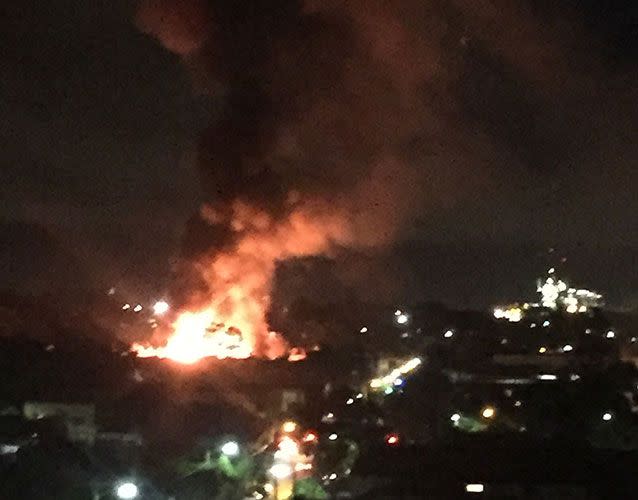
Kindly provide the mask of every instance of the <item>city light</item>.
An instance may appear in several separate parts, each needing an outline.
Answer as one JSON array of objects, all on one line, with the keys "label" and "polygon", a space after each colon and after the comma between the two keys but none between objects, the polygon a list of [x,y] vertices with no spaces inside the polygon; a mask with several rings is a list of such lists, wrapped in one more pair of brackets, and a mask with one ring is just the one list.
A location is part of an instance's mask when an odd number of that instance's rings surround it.
[{"label": "city light", "polygon": [[0,455],[5,455],[14,454],[18,452],[20,448],[20,446],[19,445],[7,444],[1,444],[0,447]]},{"label": "city light", "polygon": [[385,438],[386,443],[389,445],[393,446],[398,444],[399,442],[399,437],[397,434],[393,433],[392,434],[388,434]]},{"label": "city light", "polygon": [[488,406],[482,409],[481,416],[482,414],[483,418],[490,419],[494,417],[495,415],[495,411],[494,407],[490,406]]},{"label": "city light", "polygon": [[310,442],[314,442],[316,441],[318,436],[317,435],[316,433],[312,431],[308,431],[304,436],[303,438],[303,442],[309,443]]},{"label": "city light", "polygon": [[444,334],[444,338],[451,338],[454,334],[455,333],[451,330],[447,330]]},{"label": "city light", "polygon": [[399,315],[398,315],[396,319],[396,322],[401,325],[407,324],[409,320],[408,315],[403,313]]},{"label": "city light", "polygon": [[494,318],[499,319],[505,319],[510,322],[520,322],[523,317],[523,309],[518,305],[510,305],[512,306],[498,307],[493,310],[493,314]]},{"label": "city light", "polygon": [[297,425],[296,422],[292,421],[287,421],[282,424],[281,429],[283,432],[288,433],[293,433],[297,429]]},{"label": "city light", "polygon": [[542,354],[546,353],[547,349],[547,348],[543,346],[539,348],[538,352],[541,354]]},{"label": "city light", "polygon": [[368,332],[368,328],[365,326],[364,326],[358,331],[361,333],[366,333]]},{"label": "city light", "polygon": [[[404,376],[417,368],[422,362],[421,358],[415,356],[398,367],[393,369],[387,374],[380,378],[372,379],[369,384],[372,389],[382,389],[387,394],[391,394],[393,391],[392,387],[396,385],[401,385],[404,380]],[[402,382],[400,383],[396,383],[399,378]]]},{"label": "city light", "polygon": [[116,489],[116,494],[119,499],[128,500],[136,498],[138,495],[138,487],[134,483],[130,482],[125,482],[118,485]]},{"label": "city light", "polygon": [[133,309],[133,311],[137,313],[138,312],[140,312],[143,308],[141,304],[137,304]]},{"label": "city light", "polygon": [[394,386],[402,386],[404,384],[404,380],[401,378],[398,378],[393,381]]},{"label": "city light", "polygon": [[334,441],[337,440],[338,436],[336,433],[331,433],[328,437],[328,438],[330,441]]},{"label": "city light", "polygon": [[354,399],[352,398],[348,398],[346,401],[346,405],[352,405],[354,403]]},{"label": "city light", "polygon": [[539,376],[538,374],[538,379],[544,381],[553,381],[557,380],[557,376],[553,374],[540,374]]},{"label": "city light", "polygon": [[543,327],[548,327],[550,326],[550,322],[549,320],[545,320],[542,324]]},{"label": "city light", "polygon": [[562,348],[563,352],[569,352],[573,350],[573,346],[567,344]]},{"label": "city light", "polygon": [[321,421],[324,423],[330,423],[334,422],[335,418],[335,417],[334,413],[330,412],[328,412],[322,416]]},{"label": "city light", "polygon": [[296,441],[289,437],[285,437],[278,443],[278,449],[275,453],[274,457],[288,460],[293,457],[299,454],[299,446]]},{"label": "city light", "polygon": [[465,487],[466,492],[471,493],[483,493],[484,491],[484,485],[479,483],[475,484],[467,484]]},{"label": "city light", "polygon": [[400,316],[402,313],[402,311],[398,309],[394,312],[395,317],[396,316]]},{"label": "city light", "polygon": [[606,334],[606,338],[611,339],[613,339],[615,336],[615,332],[612,330],[608,330]]},{"label": "city light", "polygon": [[269,470],[270,474],[277,479],[284,479],[292,475],[293,471],[292,467],[285,463],[275,463]]},{"label": "city light", "polygon": [[459,421],[461,418],[460,414],[459,413],[455,413],[451,415],[450,420],[455,423]]},{"label": "city light", "polygon": [[233,441],[228,441],[222,445],[221,449],[220,449],[222,454],[228,457],[233,457],[238,455],[239,453],[239,446],[237,442]]},{"label": "city light", "polygon": [[337,478],[337,474],[335,473],[331,473],[328,477],[329,480],[335,480]]},{"label": "city light", "polygon": [[608,421],[612,420],[613,416],[612,413],[609,412],[605,412],[602,416],[602,420],[604,421]]},{"label": "city light", "polygon": [[126,310],[130,309],[131,305],[127,303],[122,306],[122,310]]},{"label": "city light", "polygon": [[169,309],[170,306],[167,302],[163,300],[158,300],[153,306],[153,308],[154,314],[158,315],[162,315],[166,313]]}]

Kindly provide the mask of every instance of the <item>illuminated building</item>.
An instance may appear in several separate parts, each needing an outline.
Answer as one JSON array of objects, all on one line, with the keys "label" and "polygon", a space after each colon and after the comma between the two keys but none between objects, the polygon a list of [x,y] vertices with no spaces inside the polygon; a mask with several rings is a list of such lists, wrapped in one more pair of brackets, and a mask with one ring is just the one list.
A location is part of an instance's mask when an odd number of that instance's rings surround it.
[{"label": "illuminated building", "polygon": [[530,303],[503,305],[495,307],[492,315],[497,319],[502,319],[511,322],[520,322],[526,315],[534,310],[545,309],[565,311],[570,314],[586,313],[590,309],[603,307],[603,296],[593,291],[570,287],[568,283],[557,277],[554,268],[550,268],[546,278],[537,280],[537,286],[536,290],[540,297],[540,303]]},{"label": "illuminated building", "polygon": [[563,309],[569,313],[574,313],[585,312],[589,309],[603,306],[603,298],[601,294],[585,289],[578,289],[570,287],[567,283],[556,277],[554,268],[550,268],[547,278],[543,281],[540,278],[537,282],[537,291],[541,296],[541,306],[553,309]]}]

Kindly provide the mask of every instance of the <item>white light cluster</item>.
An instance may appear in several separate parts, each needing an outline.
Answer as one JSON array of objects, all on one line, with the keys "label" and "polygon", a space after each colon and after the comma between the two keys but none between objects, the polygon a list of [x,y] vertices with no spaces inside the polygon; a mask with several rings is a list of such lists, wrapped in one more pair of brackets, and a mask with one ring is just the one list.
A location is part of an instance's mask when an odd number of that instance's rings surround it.
[{"label": "white light cluster", "polygon": [[544,282],[538,282],[537,290],[541,296],[541,306],[555,309],[560,306],[564,308],[566,312],[571,314],[587,312],[589,308],[601,306],[602,300],[602,295],[586,289],[578,289],[569,287],[567,283],[559,279],[554,277],[554,267],[548,271],[549,276]]},{"label": "white light cluster", "polygon": [[541,303],[543,307],[547,307],[555,309],[557,305],[557,302],[561,292],[565,291],[567,287],[566,283],[560,280],[550,276],[541,284],[537,287],[537,291],[541,294]]}]

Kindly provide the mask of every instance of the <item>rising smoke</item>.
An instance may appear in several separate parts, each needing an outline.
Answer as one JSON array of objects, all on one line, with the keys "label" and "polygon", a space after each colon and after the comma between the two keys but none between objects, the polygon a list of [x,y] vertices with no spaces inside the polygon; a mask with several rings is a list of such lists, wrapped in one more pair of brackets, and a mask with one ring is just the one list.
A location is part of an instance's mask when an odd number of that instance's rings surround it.
[{"label": "rising smoke", "polygon": [[[481,189],[494,173],[490,165],[501,162],[541,170],[571,151],[554,139],[553,128],[564,125],[555,113],[546,117],[536,109],[547,109],[548,94],[561,95],[572,91],[566,80],[568,61],[559,48],[560,23],[544,25],[526,2],[379,0],[143,0],[137,12],[137,25],[182,59],[192,75],[196,91],[219,103],[219,114],[201,136],[198,161],[206,202],[188,224],[175,288],[186,310],[213,309],[226,326],[237,326],[259,351],[265,349],[260,340],[268,337],[265,321],[275,266],[282,260],[309,255],[331,255],[343,248],[367,248],[388,245],[410,225],[413,210],[426,202],[446,203],[469,190]],[[540,119],[550,127],[538,127]]]},{"label": "rising smoke", "polygon": [[138,26],[184,59],[200,89],[215,89],[213,98],[221,96],[221,110],[215,122],[203,133],[199,151],[199,166],[207,201],[190,223],[185,239],[184,260],[179,271],[186,309],[212,307],[227,325],[237,326],[257,346],[267,332],[264,318],[276,263],[288,258],[334,252],[338,247],[377,246],[391,242],[419,192],[418,175],[402,156],[425,116],[419,86],[435,73],[427,48],[382,6],[367,10],[370,14],[363,20],[337,3],[323,6],[295,1],[189,2],[150,1],[141,3],[137,18]]}]

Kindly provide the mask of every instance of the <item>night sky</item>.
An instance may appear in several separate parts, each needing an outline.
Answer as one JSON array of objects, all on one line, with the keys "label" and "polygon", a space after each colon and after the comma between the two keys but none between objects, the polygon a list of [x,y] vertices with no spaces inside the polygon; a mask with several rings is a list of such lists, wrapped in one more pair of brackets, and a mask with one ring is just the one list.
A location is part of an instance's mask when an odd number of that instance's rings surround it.
[{"label": "night sky", "polygon": [[[413,33],[421,34],[432,70],[419,90],[419,123],[426,123],[400,151],[420,174],[417,201],[392,246],[345,256],[339,267],[360,270],[353,286],[374,283],[380,292],[372,298],[439,299],[461,306],[484,306],[492,301],[531,290],[530,280],[549,264],[566,256],[565,269],[577,284],[599,289],[617,306],[638,306],[638,84],[638,7],[634,1],[443,1],[421,2],[417,18],[398,8],[391,19],[376,19],[384,28],[404,21]],[[9,0],[0,9],[0,170],[3,202],[1,256],[5,286],[25,292],[67,287],[84,279],[89,286],[111,286],[150,295],[169,285],[170,263],[179,252],[186,223],[207,196],[199,180],[196,150],[201,131],[214,122],[224,104],[224,92],[194,90],[191,73],[181,60],[135,26],[133,1],[115,0],[41,2]],[[393,79],[401,80],[401,53],[408,59],[420,46],[398,53]]]}]

